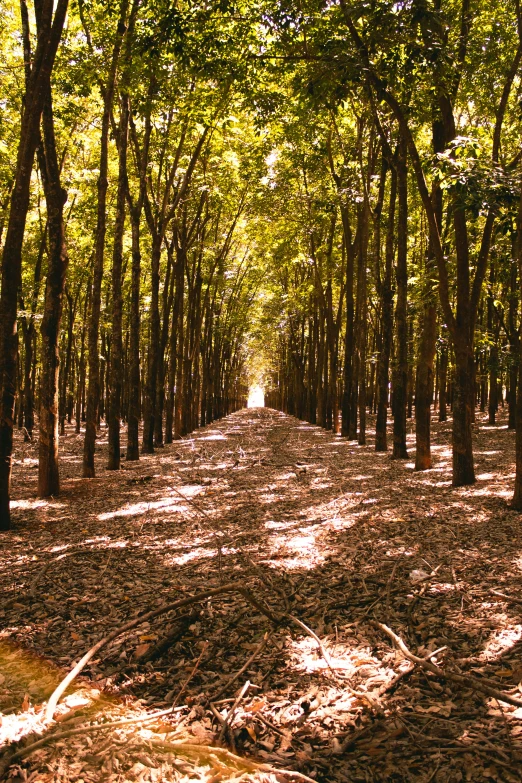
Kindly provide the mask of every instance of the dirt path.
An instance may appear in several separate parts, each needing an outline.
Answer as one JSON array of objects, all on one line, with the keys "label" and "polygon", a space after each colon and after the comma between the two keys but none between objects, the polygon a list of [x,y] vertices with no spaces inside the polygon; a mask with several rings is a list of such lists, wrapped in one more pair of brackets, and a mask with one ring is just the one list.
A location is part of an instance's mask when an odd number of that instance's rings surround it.
[{"label": "dirt path", "polygon": [[[399,781],[522,780],[522,711],[417,671],[386,692],[386,687],[406,664],[383,633],[370,624],[373,618],[387,623],[420,655],[445,645],[439,664],[502,683],[501,687],[522,699],[521,608],[490,591],[522,596],[522,542],[520,516],[507,507],[512,488],[514,435],[504,427],[481,427],[476,439],[478,482],[471,488],[453,490],[450,480],[449,425],[435,425],[435,469],[415,475],[412,462],[399,462],[321,430],[265,408],[240,412],[113,474],[103,470],[105,441],[98,441],[99,478],[79,480],[82,440],[71,431],[64,440],[62,495],[51,501],[35,501],[35,448],[19,446],[15,468],[16,531],[2,537],[0,631],[0,738],[17,739],[39,725],[40,706],[56,682],[92,644],[126,620],[162,604],[231,581],[248,588],[276,612],[289,612],[320,636],[328,661],[312,637],[295,625],[276,628],[241,596],[232,594],[193,607],[180,622],[171,616],[121,636],[85,669],[62,708],[64,726],[77,725],[101,713],[113,720],[167,707],[176,699],[177,713],[155,725],[84,735],[38,750],[14,777],[35,781],[226,780],[242,774],[261,780],[276,780],[275,772],[253,772],[217,757],[175,753],[164,746],[169,731],[193,743],[216,744],[223,719],[246,679],[251,683],[221,737],[236,753],[325,781]],[[254,655],[254,660],[234,683],[228,681]],[[254,654],[268,632],[272,633],[259,656]]]}]

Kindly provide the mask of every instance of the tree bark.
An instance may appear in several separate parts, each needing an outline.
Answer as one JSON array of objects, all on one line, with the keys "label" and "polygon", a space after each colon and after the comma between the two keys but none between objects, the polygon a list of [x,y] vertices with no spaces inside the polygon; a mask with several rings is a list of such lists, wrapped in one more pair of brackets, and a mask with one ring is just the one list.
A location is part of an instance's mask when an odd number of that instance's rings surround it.
[{"label": "tree bark", "polygon": [[387,452],[387,421],[389,370],[393,330],[393,300],[392,279],[394,252],[395,215],[397,187],[397,175],[395,167],[392,166],[388,213],[388,222],[385,246],[385,270],[382,285],[381,347],[378,364],[377,389],[377,407],[376,426],[375,449],[379,452]]},{"label": "tree bark", "polygon": [[42,340],[40,390],[38,496],[45,497],[59,494],[58,442],[59,438],[59,370],[60,360],[59,341],[66,273],[68,264],[63,215],[63,210],[68,194],[61,188],[60,171],[56,149],[51,91],[50,83],[46,88],[46,95],[42,114],[43,138],[42,175],[47,205],[47,216],[49,247],[48,264],[43,317],[40,329]]},{"label": "tree bark", "polygon": [[132,241],[131,301],[130,306],[129,371],[129,390],[128,427],[126,460],[134,461],[139,459],[139,432],[140,410],[140,292],[141,270],[140,231],[141,205],[136,207],[130,206]]},{"label": "tree bark", "polygon": [[401,136],[397,158],[398,221],[397,232],[397,259],[396,272],[397,298],[395,315],[396,319],[396,363],[393,379],[394,413],[393,436],[393,459],[404,459],[408,457],[406,442],[407,384],[408,380],[408,334],[407,311],[407,257],[408,209],[406,144]]},{"label": "tree bark", "polygon": [[123,307],[122,285],[123,242],[125,224],[126,198],[128,189],[127,172],[127,159],[129,116],[129,96],[125,91],[121,97],[121,111],[118,135],[119,165],[112,266],[112,318],[110,352],[110,395],[108,403],[108,470],[116,470],[120,468],[121,455],[120,448],[120,429],[123,369],[122,311]]},{"label": "tree bark", "polygon": [[42,1],[39,14],[38,37],[32,65],[26,62],[27,79],[24,108],[21,125],[14,186],[11,196],[6,236],[2,257],[0,307],[0,530],[9,530],[11,525],[10,508],[10,494],[12,459],[13,423],[18,357],[17,304],[21,278],[22,250],[26,219],[29,206],[30,183],[35,153],[39,138],[38,132],[43,106],[64,24],[69,0],[58,0],[53,20],[53,3],[48,0]]},{"label": "tree bark", "polygon": [[90,318],[88,330],[88,361],[89,365],[86,410],[86,420],[83,459],[83,476],[88,479],[95,476],[94,456],[100,394],[99,333],[101,302],[101,291],[104,261],[106,226],[106,213],[108,182],[108,154],[110,123],[116,80],[117,71],[123,38],[125,34],[129,0],[121,0],[119,19],[107,81],[103,89],[103,108],[100,147],[100,161],[97,188],[98,199],[94,265],[91,297]]}]

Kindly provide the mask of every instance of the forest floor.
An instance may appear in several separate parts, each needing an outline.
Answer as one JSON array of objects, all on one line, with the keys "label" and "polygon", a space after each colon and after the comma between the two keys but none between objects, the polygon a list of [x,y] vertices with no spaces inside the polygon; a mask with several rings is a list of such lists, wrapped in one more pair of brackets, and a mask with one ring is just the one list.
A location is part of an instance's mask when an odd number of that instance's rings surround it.
[{"label": "forest floor", "polygon": [[[97,447],[98,478],[80,479],[82,440],[71,428],[62,440],[62,493],[57,499],[36,500],[37,445],[17,443],[13,490],[15,531],[2,535],[0,561],[0,736],[6,759],[14,748],[19,752],[7,774],[17,782],[166,781],[286,780],[347,781],[522,781],[522,710],[483,693],[484,683],[522,700],[522,529],[520,515],[508,508],[513,485],[514,435],[504,424],[489,428],[478,414],[475,438],[477,483],[470,488],[451,488],[450,424],[434,424],[434,469],[415,474],[412,463],[374,452],[372,431],[364,447],[272,410],[249,408],[114,472],[105,471],[106,441],[103,429]],[[51,724],[44,724],[43,709],[54,687],[90,647],[130,619],[185,598],[228,584],[228,591],[150,620],[117,636],[94,657],[67,691]],[[462,682],[410,663],[376,621],[387,624],[421,658],[443,646],[432,661],[445,672],[465,675]],[[172,712],[147,722],[137,720],[175,705]],[[137,722],[100,729],[99,724],[129,719]],[[42,737],[45,744],[29,753],[22,749]]]}]

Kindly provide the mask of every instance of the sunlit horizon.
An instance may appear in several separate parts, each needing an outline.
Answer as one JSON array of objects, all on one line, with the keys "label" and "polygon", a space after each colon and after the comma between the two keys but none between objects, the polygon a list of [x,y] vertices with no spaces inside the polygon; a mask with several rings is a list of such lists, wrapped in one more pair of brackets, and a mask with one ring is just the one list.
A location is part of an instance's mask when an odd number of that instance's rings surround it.
[{"label": "sunlit horizon", "polygon": [[247,406],[248,408],[261,407],[265,407],[264,395],[264,391],[262,387],[257,385],[250,388]]}]

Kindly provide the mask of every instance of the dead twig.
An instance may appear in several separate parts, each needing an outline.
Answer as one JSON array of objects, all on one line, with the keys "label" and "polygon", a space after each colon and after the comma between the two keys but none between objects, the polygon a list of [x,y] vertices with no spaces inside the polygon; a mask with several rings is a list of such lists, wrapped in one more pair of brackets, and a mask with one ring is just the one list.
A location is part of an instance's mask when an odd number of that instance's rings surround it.
[{"label": "dead twig", "polygon": [[[247,680],[241,689],[226,717],[222,725],[219,737],[220,744],[224,739],[233,719],[236,710],[249,689],[251,684],[249,680]],[[232,732],[229,732],[232,745],[235,751],[235,744]]]},{"label": "dead twig", "polygon": [[518,605],[522,605],[522,599],[518,599],[501,592],[491,588],[490,592],[495,595],[504,599],[505,600]]},{"label": "dead twig", "polygon": [[189,683],[192,679],[198,669],[203,656],[206,651],[208,647],[208,641],[205,641],[202,648],[199,656],[194,666],[183,684],[174,701],[172,707],[174,709]]},{"label": "dead twig", "polygon": [[415,655],[409,650],[402,639],[386,625],[374,620],[374,624],[390,637],[396,644],[405,657],[409,660],[442,679],[450,680],[467,688],[471,688],[486,695],[517,707],[522,707],[522,700],[509,695],[497,689],[484,684],[479,680],[469,675],[462,675],[450,671],[444,670],[430,661]]},{"label": "dead twig", "polygon": [[[382,685],[377,693],[377,697],[380,698],[390,691],[403,679],[414,671],[416,664],[412,662],[412,665],[406,669],[400,672],[388,683]],[[428,660],[447,649],[445,646],[427,654],[423,659]]]},{"label": "dead twig", "polygon": [[293,615],[288,614],[287,616],[313,639],[315,640],[318,646],[320,652],[328,667],[332,672],[332,673],[336,674],[331,662],[331,659],[323,644],[320,639],[315,633],[312,629],[311,629],[304,623]]}]

